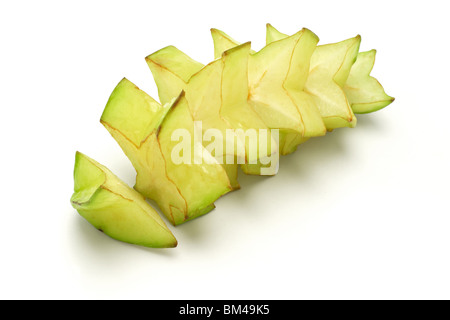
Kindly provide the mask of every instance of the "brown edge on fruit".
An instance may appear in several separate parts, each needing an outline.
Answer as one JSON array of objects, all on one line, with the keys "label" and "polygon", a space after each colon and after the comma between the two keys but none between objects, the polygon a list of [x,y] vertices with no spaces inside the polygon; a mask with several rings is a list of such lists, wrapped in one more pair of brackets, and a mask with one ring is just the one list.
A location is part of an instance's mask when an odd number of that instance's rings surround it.
[{"label": "brown edge on fruit", "polygon": [[[213,61],[206,65],[204,65],[201,63],[193,59],[188,55],[174,46],[167,46],[163,48],[153,53],[152,53],[145,57],[145,59],[147,63],[151,63],[164,70],[172,74],[176,77],[178,78],[186,84],[189,83],[190,79],[195,75],[202,71],[205,67],[215,61]],[[165,49],[170,47],[174,47],[175,48],[187,57],[193,61],[194,61],[202,65],[201,69],[190,76],[189,80],[186,81],[173,71],[169,69],[168,68],[152,59],[152,56]]]},{"label": "brown edge on fruit", "polygon": [[[108,180],[106,173],[103,172],[102,168],[99,168],[104,174],[105,178],[103,183],[102,184],[94,193],[94,194],[98,192],[99,189],[102,189],[115,195],[127,201],[135,203],[135,200],[127,198],[121,194],[114,191],[104,185]],[[175,240],[174,246],[172,247],[176,247],[178,244],[178,242],[176,238],[171,231],[164,222],[161,224],[156,220],[154,220],[161,228],[166,229],[170,232]],[[96,163],[92,162],[90,158],[86,156],[86,160],[87,160],[92,164],[98,168],[98,167]],[[150,204],[147,205],[156,211],[155,209],[150,206]],[[145,197],[139,193],[142,197],[144,199],[146,198]],[[82,153],[77,151],[78,154],[79,152],[82,156],[83,155]],[[141,209],[145,211],[144,207]],[[103,232],[104,231],[99,229],[99,230]],[[135,204],[139,205],[138,203]]]},{"label": "brown edge on fruit", "polygon": [[172,113],[179,104],[180,100],[185,97],[185,92],[186,91],[182,90],[175,100],[171,103],[170,108],[166,113],[163,119],[159,125],[156,130],[156,137],[159,138],[159,134],[161,130],[162,125],[164,124],[170,113]]},{"label": "brown edge on fruit", "polygon": [[[351,48],[356,42],[358,46],[358,51],[355,56],[353,60],[352,65],[356,62],[359,52],[359,48],[361,43],[361,37],[359,34],[353,38],[349,38],[354,40],[352,42],[349,46],[346,51],[343,61],[336,72],[335,73],[332,78],[333,82],[339,87],[343,94],[347,103],[348,117],[346,121],[350,123],[353,122],[354,118],[356,118],[347,97],[344,90],[341,86],[336,83],[334,79],[336,75],[342,68],[349,52],[350,47]],[[345,120],[345,119],[341,117],[341,118]],[[350,69],[351,71],[351,66]]]},{"label": "brown edge on fruit", "polygon": [[[161,145],[159,139],[159,135],[162,127],[166,120],[173,111],[178,106],[181,99],[185,97],[185,92],[183,89],[181,92],[172,104],[171,103],[170,109],[166,114],[164,118],[160,124],[156,132],[156,140],[158,144],[158,146],[161,151],[161,157],[162,157],[165,164],[164,169],[166,178],[174,185],[178,192],[180,196],[183,200],[185,204],[185,210],[179,210],[183,212],[184,219],[185,221],[188,217],[188,204],[181,191],[174,181],[169,177],[167,170],[167,161],[162,151]],[[169,207],[170,215],[173,217],[172,209],[170,204]],[[173,219],[174,224],[175,223],[175,219]]]},{"label": "brown edge on fruit", "polygon": [[[161,146],[159,142],[158,137],[162,124],[171,110],[178,105],[178,101],[182,98],[180,97],[185,95],[183,90],[182,92],[172,104],[169,111],[165,114],[164,118],[159,125],[157,129],[153,131],[141,142],[139,146],[138,146],[125,135],[118,129],[114,127],[104,120],[100,119],[100,123],[104,126],[109,128],[117,132],[123,137],[132,145],[139,151],[141,147],[156,130],[156,133],[156,140],[160,149],[161,150]],[[186,204],[186,211],[184,212],[185,220],[187,215],[187,204],[186,200],[176,184],[171,180],[167,173],[165,168],[165,175],[167,179],[174,185],[178,192],[180,196]],[[161,156],[166,164],[166,160],[164,156],[161,152]],[[173,217],[172,212],[169,214]],[[136,171],[138,176],[140,174]],[[172,222],[175,222],[174,218]]]}]

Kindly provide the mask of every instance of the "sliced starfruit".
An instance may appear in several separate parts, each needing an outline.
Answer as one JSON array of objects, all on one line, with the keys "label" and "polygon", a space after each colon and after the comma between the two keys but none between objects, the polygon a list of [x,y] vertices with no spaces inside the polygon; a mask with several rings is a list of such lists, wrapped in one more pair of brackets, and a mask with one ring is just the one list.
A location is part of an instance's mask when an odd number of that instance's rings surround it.
[{"label": "sliced starfruit", "polygon": [[387,106],[395,100],[393,97],[391,97],[385,93],[384,89],[377,79],[369,75],[373,68],[375,61],[376,50],[371,50],[366,52],[360,52],[354,65],[353,65],[344,87],[344,91],[355,114],[361,114],[373,112],[381,109]]},{"label": "sliced starfruit", "polygon": [[148,247],[163,248],[177,246],[177,241],[156,211],[146,202],[143,196],[123,182],[108,169],[94,160],[77,151],[75,160],[74,179],[74,193],[71,198],[71,204],[84,218],[96,228],[115,239],[125,242]]},{"label": "sliced starfruit", "polygon": [[123,79],[116,87],[110,97],[101,118],[101,122],[119,144],[132,163],[137,172],[135,189],[146,197],[155,201],[172,224],[177,225],[206,213],[213,209],[215,200],[232,189],[230,182],[225,170],[209,152],[199,143],[195,139],[194,121],[190,112],[184,92],[167,104],[161,105],[127,79]]},{"label": "sliced starfruit", "polygon": [[[222,138],[222,146],[220,151],[214,150],[213,155],[222,162],[228,174],[233,188],[238,188],[237,175],[237,164],[240,164],[245,173],[259,174],[266,169],[266,174],[275,174],[278,160],[277,142],[273,138],[268,128],[247,102],[249,93],[248,86],[248,62],[250,43],[246,43],[223,52],[220,58],[204,66],[195,61],[179,50],[172,46],[164,48],[146,57],[146,60],[156,82],[161,102],[165,102],[177,95],[184,89],[193,119],[202,124],[202,133],[207,134],[213,130],[218,130]],[[205,147],[210,145],[209,140],[204,140]],[[265,165],[267,158],[271,160],[269,165]],[[230,139],[229,130],[234,134]],[[261,130],[266,131],[260,135]],[[238,148],[239,144],[244,148]]]},{"label": "sliced starfruit", "polygon": [[132,163],[137,172],[135,189],[131,189],[104,167],[81,153],[77,153],[75,168],[75,191],[71,200],[78,212],[97,228],[116,239],[150,247],[175,247],[176,239],[155,211],[149,206],[144,197],[154,200],[172,224],[177,225],[213,210],[215,200],[230,191],[239,188],[237,177],[238,164],[248,174],[275,174],[278,168],[278,154],[292,153],[300,143],[340,127],[354,127],[356,123],[355,113],[366,113],[378,110],[390,104],[394,99],[386,94],[378,81],[370,75],[375,61],[375,50],[359,53],[360,35],[337,43],[317,46],[319,38],[307,28],[289,36],[280,32],[268,23],[266,33],[266,45],[258,52],[251,50],[249,42],[241,44],[223,32],[216,29],[211,29],[214,44],[215,60],[206,65],[197,62],[173,46],[166,47],[150,55],[146,59],[158,87],[159,103],[126,79],[122,80],[112,92],[101,118],[101,122],[116,140]]},{"label": "sliced starfruit", "polygon": [[[332,130],[341,127],[354,127],[356,124],[356,118],[343,89],[358,53],[361,39],[359,35],[353,38],[336,43],[318,46],[311,58],[310,71],[305,86],[305,90],[312,95],[328,130]],[[288,36],[278,31],[271,25],[267,23],[266,40],[268,44],[285,38]]]},{"label": "sliced starfruit", "polygon": [[[249,72],[248,80],[249,92],[248,101],[267,126],[272,129],[280,129],[280,154],[287,154],[293,152],[299,144],[312,137],[321,136],[327,132],[320,113],[314,101],[314,97],[304,90],[308,77],[311,56],[315,50],[318,39],[316,35],[306,28],[291,36],[271,43],[258,52],[250,53],[248,68]],[[211,29],[216,56],[222,50],[226,50],[239,44],[224,32],[216,29]]]},{"label": "sliced starfruit", "polygon": [[[346,68],[341,71],[341,76],[337,78],[339,85],[344,91],[352,110],[355,114],[368,113],[376,111],[385,107],[394,101],[395,99],[386,94],[381,84],[374,78],[369,75],[372,70],[375,62],[376,49],[358,53],[356,60],[352,66],[343,87],[342,84],[348,71]],[[271,24],[267,24],[266,41],[268,43],[284,38],[288,36],[276,30]],[[355,56],[352,51],[350,56],[346,57],[347,61]],[[338,44],[331,45],[327,50],[331,50]],[[316,63],[321,64],[321,57]],[[340,44],[345,43],[345,41],[340,43]]]}]

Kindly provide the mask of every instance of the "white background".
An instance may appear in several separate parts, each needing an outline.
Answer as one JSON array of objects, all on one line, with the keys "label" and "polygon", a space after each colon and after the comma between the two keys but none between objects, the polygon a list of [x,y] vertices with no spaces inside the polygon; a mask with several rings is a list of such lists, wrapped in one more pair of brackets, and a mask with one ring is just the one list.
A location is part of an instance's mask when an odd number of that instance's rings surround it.
[{"label": "white background", "polygon": [[[72,1],[1,1],[0,9],[1,49],[0,53],[1,143],[0,298],[5,299],[304,299],[450,299],[450,220],[448,202],[450,173],[449,128],[450,73],[448,34],[450,27],[445,1],[229,1]],[[342,129],[307,142],[294,154],[282,158],[279,174],[274,177],[241,177],[242,189],[217,200],[217,209],[205,216],[172,229],[179,241],[178,248],[164,250],[146,249],[112,240],[88,224],[71,206],[69,200],[73,190],[73,167],[75,151],[79,150],[104,164],[130,185],[134,185],[135,171],[116,143],[98,121],[112,89],[125,76],[157,99],[157,90],[143,57],[167,45],[174,45],[205,64],[214,57],[209,28],[220,28],[241,42],[251,40],[253,48],[258,49],[264,45],[267,21],[290,35],[305,26],[315,32],[323,43],[335,42],[360,34],[362,38],[361,50],[378,49],[373,74],[397,101],[379,112],[358,117],[358,126],[353,129]]]}]

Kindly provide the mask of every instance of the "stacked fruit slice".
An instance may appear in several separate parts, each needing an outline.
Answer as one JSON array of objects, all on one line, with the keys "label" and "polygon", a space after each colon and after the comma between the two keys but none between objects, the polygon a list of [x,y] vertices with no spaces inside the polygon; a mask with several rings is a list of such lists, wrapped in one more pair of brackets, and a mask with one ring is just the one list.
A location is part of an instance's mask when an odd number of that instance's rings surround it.
[{"label": "stacked fruit slice", "polygon": [[[239,166],[245,174],[276,174],[278,154],[288,154],[296,150],[298,145],[313,137],[323,136],[329,131],[342,127],[353,127],[357,124],[355,114],[373,112],[390,104],[394,99],[387,95],[378,81],[370,75],[375,59],[375,50],[358,53],[361,37],[357,36],[338,43],[317,46],[319,38],[306,28],[289,37],[267,24],[266,46],[257,52],[251,50],[249,42],[240,44],[222,31],[211,29],[214,44],[215,60],[206,65],[197,62],[173,46],[166,47],[146,57],[146,61],[157,84],[160,104],[128,80],[124,78],[112,92],[101,118],[101,122],[118,143],[137,171],[135,190],[131,189],[104,167],[81,153],[77,153],[75,167],[75,192],[71,199],[73,207],[93,225],[115,239],[150,247],[174,247],[178,243],[163,221],[144,199],[151,199],[174,226],[209,212],[219,197],[239,187],[237,178]],[[229,132],[235,132],[231,139],[222,140],[212,148],[209,140],[197,139],[207,135],[212,130],[227,138]],[[180,130],[189,134],[183,149],[179,150]],[[246,133],[253,130],[260,144],[249,143]],[[182,157],[185,161],[174,161],[174,154]]]}]

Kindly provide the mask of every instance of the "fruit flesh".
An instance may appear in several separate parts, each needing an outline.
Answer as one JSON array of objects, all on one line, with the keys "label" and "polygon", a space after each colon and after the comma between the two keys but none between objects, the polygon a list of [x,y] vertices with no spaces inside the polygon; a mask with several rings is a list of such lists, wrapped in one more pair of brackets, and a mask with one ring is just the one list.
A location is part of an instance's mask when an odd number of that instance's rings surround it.
[{"label": "fruit flesh", "polygon": [[[344,72],[338,80],[339,85],[343,89],[354,114],[367,113],[373,112],[385,107],[394,101],[394,99],[386,94],[381,84],[374,78],[369,75],[374,65],[376,50],[372,50],[370,51],[358,53],[357,57],[348,74],[346,81],[344,81],[346,75]],[[288,36],[280,32],[269,24],[267,24],[266,33],[266,42],[270,43],[284,38]],[[351,58],[353,58],[353,54],[351,54]]]},{"label": "fruit flesh", "polygon": [[[311,58],[311,62],[310,69],[307,81],[305,85],[305,90],[311,94],[314,98],[315,103],[319,109],[328,131],[341,127],[354,127],[356,124],[356,118],[344,92],[343,88],[349,75],[350,71],[358,53],[360,42],[360,35],[337,43],[318,46]],[[288,36],[276,30],[271,24],[267,24],[266,33],[266,42],[269,43],[283,39]]]},{"label": "fruit flesh", "polygon": [[370,113],[382,109],[394,101],[394,98],[386,94],[381,84],[373,77],[370,74],[373,68],[375,61],[376,50],[372,50],[365,52],[360,52],[354,65],[353,65],[344,88],[345,93],[355,114]]},{"label": "fruit flesh", "polygon": [[360,37],[356,37],[338,43],[318,46],[311,59],[311,67],[308,79],[305,85],[305,89],[314,96],[314,100],[319,109],[326,126],[329,131],[341,127],[354,127],[356,124],[356,118],[353,112],[343,89],[352,65],[355,60],[359,49]]},{"label": "fruit flesh", "polygon": [[[222,164],[229,156],[245,160],[241,167],[246,174],[261,174],[264,160],[273,156],[274,135],[267,141],[269,153],[263,154],[257,152],[262,146],[247,143],[245,130],[280,129],[280,154],[292,153],[300,143],[340,127],[352,127],[356,125],[355,113],[366,113],[379,110],[395,100],[386,94],[378,81],[370,75],[375,61],[375,50],[359,53],[360,36],[337,43],[317,46],[318,37],[306,28],[289,37],[267,24],[266,45],[259,53],[250,49],[250,43],[240,44],[218,29],[211,29],[216,60],[205,66],[172,46],[161,49],[146,58],[157,84],[161,105],[125,78],[114,88],[100,121],[117,141],[132,162],[137,172],[135,189],[156,202],[171,222],[176,225],[204,214],[214,208],[214,200],[238,186],[237,177],[237,164]],[[97,228],[116,239],[150,247],[173,247],[178,244],[169,229],[141,195],[122,182],[106,168],[81,153],[77,153],[75,167],[75,190],[71,202],[81,215]],[[243,151],[235,147],[228,151],[228,141],[224,142],[221,153],[203,140],[199,143],[195,138],[197,120],[205,125],[199,132],[203,135],[213,128],[223,135],[230,129],[242,131],[234,136],[244,147]],[[189,134],[189,139],[181,138],[190,147],[177,150],[181,144],[173,136],[180,128]],[[180,157],[189,159],[189,163],[175,163],[172,156],[177,153]],[[201,165],[194,159],[201,159]]]},{"label": "fruit flesh", "polygon": [[152,72],[156,84],[158,88],[158,93],[161,104],[165,104],[169,102],[180,94],[182,90],[186,90],[186,86],[190,78],[204,67],[204,65],[192,59],[174,46],[168,46],[159,50],[146,58],[146,61]]},{"label": "fruit flesh", "polygon": [[[184,129],[193,137],[194,124],[183,92],[176,100],[162,106],[128,80],[124,78],[115,88],[106,106],[100,121],[119,144],[135,168],[137,173],[135,189],[146,197],[155,201],[172,224],[177,225],[208,212],[214,208],[213,202],[218,198],[231,190],[230,182],[223,167],[206,151],[200,148],[195,149],[193,141],[188,141],[188,151],[191,156],[190,162],[177,164],[173,163],[172,150],[178,142],[172,140],[172,135],[176,129]],[[199,150],[202,164],[194,164],[193,158],[197,149]],[[131,135],[128,128],[133,128],[139,118],[144,118],[144,125],[136,126]],[[138,136],[139,140],[133,140],[133,136]]]},{"label": "fruit flesh", "polygon": [[[160,100],[165,101],[182,90],[186,91],[186,97],[192,115],[195,121],[201,121],[204,133],[210,129],[220,130],[222,137],[227,137],[226,131],[240,129],[245,132],[249,129],[255,130],[259,140],[259,129],[268,129],[264,123],[247,103],[248,91],[247,75],[248,55],[250,44],[246,43],[224,52],[220,58],[199,69],[190,67],[200,65],[174,47],[166,47],[146,57],[147,63],[157,84]],[[245,146],[245,151],[241,152],[235,148],[228,145],[230,141],[224,139],[222,150],[227,151],[222,154],[214,154],[215,157],[221,158],[234,189],[239,187],[237,180],[237,159],[241,159],[242,169],[247,173],[259,172],[261,166],[257,164],[261,153],[263,157],[272,155],[271,147],[277,145],[268,133],[266,153],[259,152],[258,145],[251,150],[252,145],[237,136],[233,137]],[[181,74],[171,61],[171,55],[174,61],[186,63],[186,69],[191,70],[191,76],[187,81],[186,73]],[[234,164],[227,164],[226,158],[232,156]],[[232,150],[231,154],[228,150]]]},{"label": "fruit flesh", "polygon": [[177,241],[155,210],[145,201],[144,197],[124,183],[106,168],[94,160],[77,151],[76,156],[74,174],[74,193],[71,199],[72,206],[89,222],[95,227],[111,237],[115,239],[129,243],[150,247],[160,248],[177,246]]},{"label": "fruit flesh", "polygon": [[[293,35],[267,45],[258,52],[251,53],[249,59],[249,76],[248,83],[250,90],[248,99],[253,108],[269,128],[280,130],[280,153],[285,154],[293,152],[299,144],[312,137],[324,135],[326,132],[324,123],[311,95],[305,91],[305,84],[308,76],[310,60],[318,41],[318,37],[306,28]],[[222,50],[239,44],[224,32],[216,29],[211,29],[216,55]]]}]

